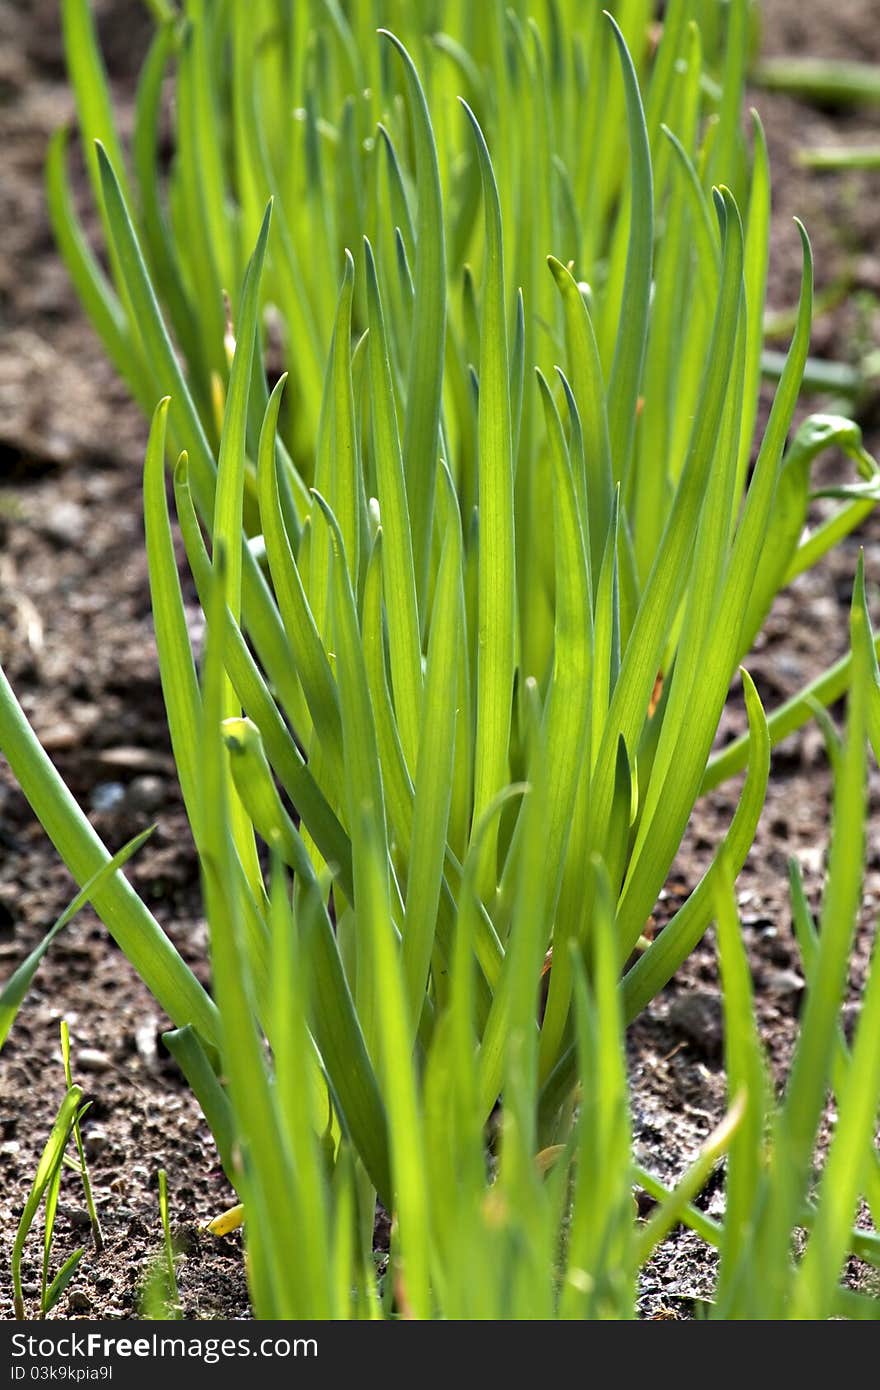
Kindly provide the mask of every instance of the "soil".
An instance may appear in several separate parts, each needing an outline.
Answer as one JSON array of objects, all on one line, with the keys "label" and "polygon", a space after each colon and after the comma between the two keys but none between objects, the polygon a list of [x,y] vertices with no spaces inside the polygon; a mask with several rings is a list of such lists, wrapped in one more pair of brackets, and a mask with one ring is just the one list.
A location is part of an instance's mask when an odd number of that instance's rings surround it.
[{"label": "soil", "polygon": [[[112,849],[155,820],[156,833],[130,865],[129,875],[188,961],[205,979],[206,941],[194,855],[171,759],[156,668],[141,520],[140,473],[146,430],[78,307],[51,241],[40,176],[48,134],[74,111],[66,86],[55,0],[8,0],[0,9],[0,227],[0,659],[43,743]],[[4,1049],[0,1066],[0,1246],[8,1252],[31,1178],[64,1089],[58,1030],[62,1018],[71,1026],[75,1074],[93,1102],[83,1128],[106,1244],[102,1254],[87,1253],[58,1311],[62,1316],[114,1318],[137,1315],[141,1289],[161,1247],[156,1173],[167,1170],[184,1314],[193,1318],[250,1316],[239,1241],[204,1235],[205,1223],[234,1200],[200,1112],[158,1038],[166,1023],[145,988],[89,910],[57,939]],[[803,218],[814,242],[819,290],[846,282],[849,297],[816,319],[813,352],[847,362],[880,336],[880,174],[816,177],[798,168],[793,157],[799,146],[879,137],[880,115],[817,110],[793,99],[756,92],[775,171],[770,308],[782,312],[795,303],[801,266],[792,215]],[[799,859],[812,905],[820,900],[829,813],[829,776],[821,736],[811,727],[786,741],[774,754],[771,783],[757,841],[737,884],[762,1030],[777,1083],[784,1080],[803,992],[787,897],[786,861]],[[711,934],[628,1034],[638,1159],[668,1180],[679,1175],[724,1111],[720,1002]],[[770,709],[847,650],[847,610],[859,544],[864,546],[868,577],[880,577],[880,516],[781,596],[747,665]],[[4,765],[0,762],[0,976],[5,976],[43,934],[73,894],[72,885]],[[763,50],[880,59],[875,1],[765,0]],[[712,1256],[697,1238],[678,1231],[661,1249],[641,1282],[641,1317],[688,1318],[712,1285]],[[734,781],[699,803],[655,916],[659,928],[696,883],[731,818],[740,784]],[[137,0],[99,0],[101,37],[118,100],[127,112],[150,24]],[[853,967],[851,1009],[855,1010],[880,893],[880,776],[870,786],[870,846],[862,923]],[[56,1260],[90,1241],[79,1189],[66,1178],[56,1237]],[[880,455],[880,413],[870,398],[860,406],[868,447]],[[0,1318],[12,1316],[8,1256],[0,1254]],[[735,689],[719,735],[724,740],[745,725]],[[33,1256],[26,1264],[26,1299],[33,1312],[40,1270]],[[721,1210],[722,1192],[711,1184],[700,1200],[710,1214]]]}]

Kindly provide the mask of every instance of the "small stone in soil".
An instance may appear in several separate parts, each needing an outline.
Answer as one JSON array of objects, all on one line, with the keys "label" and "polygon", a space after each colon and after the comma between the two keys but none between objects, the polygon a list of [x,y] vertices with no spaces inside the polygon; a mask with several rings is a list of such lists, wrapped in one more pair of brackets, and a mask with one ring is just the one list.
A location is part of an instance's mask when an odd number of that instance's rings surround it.
[{"label": "small stone in soil", "polygon": [[151,813],[158,809],[164,802],[166,793],[166,785],[162,778],[154,775],[145,774],[135,778],[130,785],[124,797],[126,808],[131,811],[136,812]]},{"label": "small stone in soil", "polygon": [[63,546],[75,545],[85,532],[87,519],[84,509],[78,504],[69,500],[60,500],[50,507],[40,523],[40,528],[49,539]]},{"label": "small stone in soil", "polygon": [[174,1244],[179,1253],[191,1255],[199,1251],[200,1247],[200,1233],[198,1227],[193,1223],[179,1225],[174,1232]]},{"label": "small stone in soil", "polygon": [[149,748],[133,745],[118,745],[106,748],[100,754],[98,760],[103,767],[121,769],[132,772],[163,772],[167,770],[173,771],[173,763],[167,754]]},{"label": "small stone in soil", "polygon": [[679,1035],[684,1037],[711,1059],[720,1055],[723,1033],[722,1008],[720,998],[716,993],[700,990],[692,990],[677,997],[671,1004],[668,1017],[670,1025]]},{"label": "small stone in soil", "polygon": [[125,787],[119,782],[97,783],[92,792],[90,798],[90,805],[92,810],[99,813],[105,813],[113,810],[125,800]]},{"label": "small stone in soil", "polygon": [[59,1202],[58,1209],[58,1214],[67,1219],[74,1228],[87,1228],[91,1226],[91,1221],[88,1211],[83,1208],[73,1207]]},{"label": "small stone in soil", "polygon": [[94,1129],[86,1132],[83,1136],[84,1149],[88,1158],[96,1160],[106,1149],[109,1141],[107,1135],[103,1130]]},{"label": "small stone in soil", "polygon": [[65,751],[77,747],[80,741],[80,732],[72,722],[66,721],[59,721],[44,732],[40,731],[40,739],[44,750],[51,753]]},{"label": "small stone in soil", "polygon": [[146,1020],[138,1026],[135,1032],[135,1045],[138,1054],[149,1071],[157,1071],[159,1066],[158,1048],[157,1044],[158,1018],[151,1013]]},{"label": "small stone in soil", "polygon": [[81,1070],[94,1073],[101,1073],[110,1069],[112,1065],[111,1060],[107,1054],[99,1049],[89,1048],[81,1048],[75,1054],[75,1066]]},{"label": "small stone in soil", "polygon": [[805,981],[797,972],[791,969],[772,969],[762,973],[761,982],[762,988],[782,1002],[795,1007],[799,1004],[805,989]]}]

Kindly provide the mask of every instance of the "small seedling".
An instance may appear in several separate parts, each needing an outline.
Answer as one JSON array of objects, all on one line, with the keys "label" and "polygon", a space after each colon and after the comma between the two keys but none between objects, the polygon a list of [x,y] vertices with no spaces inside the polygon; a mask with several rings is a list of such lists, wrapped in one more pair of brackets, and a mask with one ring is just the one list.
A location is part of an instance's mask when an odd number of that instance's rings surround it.
[{"label": "small seedling", "polygon": [[158,1176],[159,1212],[163,1236],[163,1253],[152,1262],[141,1293],[141,1316],[154,1321],[179,1320],[183,1315],[176,1270],[177,1253],[170,1223],[168,1197],[167,1174],[165,1169],[159,1169]]},{"label": "small seedling", "polygon": [[[93,1194],[80,1127],[80,1119],[86,1108],[84,1106],[82,1111],[74,1117],[72,1130],[77,1153],[76,1160],[66,1154],[64,1163],[81,1178],[85,1198],[91,1226],[95,1253],[100,1254],[104,1247],[103,1236]],[[73,1086],[70,1061],[70,1048],[69,1029],[65,1020],[61,1022],[61,1035],[62,1055],[66,1081],[69,1089]]]},{"label": "small seedling", "polygon": [[49,1279],[49,1263],[54,1231],[61,1172],[66,1148],[75,1122],[86,1110],[82,1105],[82,1090],[76,1086],[71,1086],[64,1097],[39,1162],[18,1226],[11,1257],[15,1317],[23,1320],[26,1315],[22,1284],[21,1264],[25,1243],[41,1204],[45,1196],[45,1214],[40,1312],[45,1317],[55,1305],[69,1283],[84,1253],[82,1248],[71,1254],[53,1278]]},{"label": "small seedling", "polygon": [[[62,1173],[66,1167],[81,1180],[90,1221],[95,1253],[99,1255],[105,1246],[90,1179],[81,1132],[81,1123],[88,1111],[90,1102],[82,1104],[83,1090],[72,1079],[69,1027],[65,1019],[60,1026],[62,1060],[67,1090],[41,1158],[19,1225],[13,1248],[11,1263],[16,1317],[25,1317],[21,1280],[21,1263],[25,1242],[42,1201],[45,1196],[43,1251],[41,1278],[40,1317],[47,1316],[69,1284],[85,1251],[81,1248],[70,1255],[56,1275],[51,1278],[50,1267]],[[17,983],[14,990],[8,990],[7,1010],[17,1006],[16,995],[26,989],[30,978],[24,979],[21,968],[16,973]],[[77,909],[77,899],[44,940],[42,951],[46,949],[52,936]],[[121,853],[124,861],[137,845],[135,841]],[[31,976],[39,962],[32,956],[28,961]],[[76,1158],[67,1152],[72,1137],[76,1151]],[[79,895],[84,901],[88,893]]]}]

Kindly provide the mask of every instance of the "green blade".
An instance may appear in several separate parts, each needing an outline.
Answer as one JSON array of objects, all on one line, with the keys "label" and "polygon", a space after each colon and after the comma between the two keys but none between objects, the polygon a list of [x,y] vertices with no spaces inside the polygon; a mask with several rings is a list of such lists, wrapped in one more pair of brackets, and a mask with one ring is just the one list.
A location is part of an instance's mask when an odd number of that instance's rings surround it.
[{"label": "green blade", "polygon": [[438,160],[427,102],[415,66],[403,45],[388,29],[378,31],[395,47],[404,64],[406,87],[414,129],[417,193],[415,287],[409,360],[409,371],[403,449],[413,540],[413,554],[420,610],[424,619],[428,582],[437,465],[446,322],[446,260],[442,198]]},{"label": "green blade", "polygon": [[425,714],[419,745],[403,938],[402,963],[410,1019],[417,1023],[422,1011],[438,913],[451,802],[458,676],[456,661],[464,621],[461,602],[462,538],[451,480],[444,469],[444,477],[451,495],[445,538],[432,609],[424,699]]},{"label": "green blade", "polygon": [[[39,744],[4,675],[0,669],[0,746],[14,775],[47,834],[80,886],[96,878],[112,858]],[[92,896],[96,912],[166,1012],[180,1027],[191,1022],[209,1043],[217,1041],[217,1012],[211,1000],[141,900],[117,870]]]},{"label": "green blade", "polygon": [[74,1120],[78,1112],[83,1092],[78,1086],[69,1088],[59,1109],[49,1137],[41,1155],[33,1181],[18,1224],[10,1258],[16,1318],[25,1318],[21,1269],[21,1263],[24,1246],[44,1193],[50,1185],[61,1164]]},{"label": "green blade", "polygon": [[[479,430],[479,502],[478,645],[474,813],[475,821],[509,780],[508,753],[514,673],[516,596],[514,544],[512,433],[510,415],[508,342],[504,290],[504,272],[501,210],[494,172],[483,134],[470,108],[463,104],[473,130],[481,172],[485,215],[486,263],[480,353]],[[497,876],[494,832],[486,836],[480,890],[487,896],[493,892]]]},{"label": "green blade", "polygon": [[621,30],[611,16],[607,15],[617,46],[624,80],[630,151],[631,183],[628,198],[630,210],[630,227],[625,274],[619,309],[619,327],[608,391],[609,434],[614,476],[617,481],[628,477],[637,413],[637,403],[646,348],[652,273],[653,235],[653,190],[649,140],[636,72]]},{"label": "green blade", "polygon": [[406,485],[397,421],[392,374],[381,297],[370,241],[365,240],[367,291],[370,334],[368,343],[373,441],[377,472],[380,513],[385,539],[383,573],[386,596],[392,684],[403,746],[409,767],[414,769],[419,745],[422,675],[417,592]]}]

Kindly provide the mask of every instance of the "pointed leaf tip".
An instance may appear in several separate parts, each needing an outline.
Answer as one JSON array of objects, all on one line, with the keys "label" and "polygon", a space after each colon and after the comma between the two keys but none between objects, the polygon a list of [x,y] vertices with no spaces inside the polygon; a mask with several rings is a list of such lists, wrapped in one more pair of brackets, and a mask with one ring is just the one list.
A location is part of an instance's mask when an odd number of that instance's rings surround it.
[{"label": "pointed leaf tip", "polygon": [[853,605],[857,603],[861,606],[865,599],[865,580],[864,549],[861,545],[859,548],[856,573],[854,582]]}]

